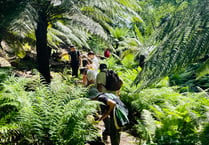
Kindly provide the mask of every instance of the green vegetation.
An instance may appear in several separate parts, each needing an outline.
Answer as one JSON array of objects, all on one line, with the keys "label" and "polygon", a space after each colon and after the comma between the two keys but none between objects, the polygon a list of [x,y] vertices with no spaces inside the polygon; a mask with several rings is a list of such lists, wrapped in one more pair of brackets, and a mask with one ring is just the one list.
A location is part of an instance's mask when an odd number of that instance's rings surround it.
[{"label": "green vegetation", "polygon": [[[7,144],[11,143],[24,144],[78,144],[83,145],[88,139],[91,140],[97,136],[96,128],[94,128],[92,120],[90,117],[91,114],[96,111],[95,103],[88,101],[83,96],[85,95],[86,89],[78,86],[76,88],[73,84],[69,85],[69,82],[60,78],[62,77],[58,75],[53,78],[50,88],[46,87],[38,83],[37,78],[30,79],[22,78],[9,77],[4,83],[4,89],[1,90],[1,96],[0,100],[1,104],[0,109],[1,116],[0,121],[0,128],[1,143]],[[72,91],[76,89],[76,92]]]},{"label": "green vegetation", "polygon": [[[99,130],[95,126],[95,122],[92,115],[97,111],[98,104],[89,100],[86,96],[88,88],[82,87],[79,78],[72,78],[70,72],[58,55],[65,47],[71,44],[76,45],[79,50],[84,51],[92,50],[102,57],[106,48],[111,49],[111,56],[100,61],[106,63],[110,69],[115,70],[122,79],[124,83],[121,89],[120,98],[125,103],[129,110],[130,125],[125,130],[138,139],[138,145],[208,145],[209,123],[208,115],[209,111],[209,75],[208,71],[209,55],[209,4],[208,0],[128,0],[93,0],[36,0],[32,1],[24,0],[11,0],[0,2],[0,28],[0,62],[1,66],[0,71],[0,144],[9,145],[82,145],[97,138]],[[3,67],[7,61],[11,66]],[[43,83],[42,77],[48,83]]]}]

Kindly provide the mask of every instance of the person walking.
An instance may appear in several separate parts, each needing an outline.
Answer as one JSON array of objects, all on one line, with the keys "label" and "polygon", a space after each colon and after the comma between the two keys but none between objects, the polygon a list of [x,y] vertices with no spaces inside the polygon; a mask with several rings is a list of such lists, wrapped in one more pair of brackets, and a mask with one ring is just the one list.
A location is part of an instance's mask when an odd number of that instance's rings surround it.
[{"label": "person walking", "polygon": [[93,51],[89,51],[91,52],[87,52],[89,53],[87,54],[89,59],[91,60],[92,64],[91,64],[93,69],[97,72],[98,72],[99,66],[99,61],[97,57]]},{"label": "person walking", "polygon": [[[111,93],[117,95],[115,96],[119,96],[120,92],[120,90],[115,91],[111,91],[109,90],[105,87],[106,85],[106,77],[107,69],[107,65],[102,63],[99,67],[100,71],[97,76],[96,79],[96,87],[99,92],[104,93]],[[110,119],[109,118],[105,118],[104,120],[103,118],[103,121],[105,125],[105,129],[102,134],[103,134],[103,140],[106,140],[109,135],[110,135],[110,131],[108,125],[109,127],[110,121]]]},{"label": "person walking", "polygon": [[83,77],[82,78],[82,83],[84,86],[88,86],[92,84],[95,84],[96,83],[96,79],[97,73],[95,70],[92,70],[90,63],[87,59],[83,59],[82,62],[83,66],[84,67],[80,68],[80,75],[81,73]]},{"label": "person walking", "polygon": [[105,87],[106,85],[106,74],[108,70],[107,65],[103,63],[99,66],[100,71],[97,76],[96,79],[96,85],[99,92],[108,93],[112,93],[118,96],[119,96],[120,92],[120,90],[113,91],[109,90]]},{"label": "person walking", "polygon": [[80,64],[81,59],[80,58],[80,53],[77,49],[76,51],[76,47],[73,45],[72,45],[68,48],[70,48],[70,51],[68,51],[68,55],[69,54],[71,58],[71,62],[70,62],[72,70],[72,76],[78,77],[78,71]]},{"label": "person walking", "polygon": [[103,93],[107,92],[107,89],[105,88],[106,82],[106,77],[107,65],[105,64],[100,64],[99,68],[100,70],[100,71],[97,76],[96,79],[96,85],[99,92],[103,92]]},{"label": "person walking", "polygon": [[[97,120],[99,121],[103,120],[108,119],[108,122],[104,122],[105,124],[105,128],[108,132],[109,137],[110,135],[111,145],[119,145],[120,143],[120,130],[116,129],[114,122],[113,114],[113,110],[116,105],[116,102],[108,97],[105,93],[103,93],[99,92],[96,88],[93,87],[89,89],[88,97],[92,100],[98,101],[104,103],[101,106],[102,116]],[[103,140],[105,140],[107,139],[104,133],[103,131]]]}]

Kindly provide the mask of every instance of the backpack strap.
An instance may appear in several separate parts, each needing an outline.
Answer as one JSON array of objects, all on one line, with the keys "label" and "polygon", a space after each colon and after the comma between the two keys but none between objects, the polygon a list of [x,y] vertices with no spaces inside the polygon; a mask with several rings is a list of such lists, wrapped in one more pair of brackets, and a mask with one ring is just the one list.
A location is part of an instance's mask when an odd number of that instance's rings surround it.
[{"label": "backpack strap", "polygon": [[111,93],[104,93],[105,96],[110,99],[116,102],[116,104],[119,104],[119,100],[118,102],[119,98],[117,96]]}]

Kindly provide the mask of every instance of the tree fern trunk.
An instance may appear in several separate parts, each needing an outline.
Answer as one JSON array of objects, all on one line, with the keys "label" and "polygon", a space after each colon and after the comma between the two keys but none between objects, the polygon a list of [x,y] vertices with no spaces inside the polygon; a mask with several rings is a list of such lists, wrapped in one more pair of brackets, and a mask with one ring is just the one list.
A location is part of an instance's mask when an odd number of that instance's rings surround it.
[{"label": "tree fern trunk", "polygon": [[37,55],[38,69],[45,82],[49,84],[51,80],[50,74],[49,61],[50,56],[49,52],[50,52],[48,47],[47,46],[47,25],[48,27],[47,17],[45,13],[44,12],[40,12],[37,24],[37,28],[35,33],[36,37],[36,47]]}]

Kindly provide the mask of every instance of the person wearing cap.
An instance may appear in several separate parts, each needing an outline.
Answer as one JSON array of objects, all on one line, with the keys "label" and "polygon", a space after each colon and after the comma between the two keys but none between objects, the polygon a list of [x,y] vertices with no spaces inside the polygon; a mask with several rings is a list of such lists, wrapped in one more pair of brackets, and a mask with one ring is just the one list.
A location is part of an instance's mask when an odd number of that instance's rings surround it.
[{"label": "person wearing cap", "polygon": [[[106,77],[107,65],[103,63],[99,66],[100,71],[97,76],[96,79],[96,86],[98,91],[102,93],[114,93],[116,92],[109,91],[105,88],[106,82]],[[109,118],[105,118],[104,120],[103,118],[103,121],[105,125],[105,129],[102,134],[103,134],[103,140],[106,140],[108,135],[110,135],[110,131],[108,126],[110,126],[109,123],[110,125],[110,120]]]},{"label": "person wearing cap", "polygon": [[[99,92],[96,88],[93,87],[89,89],[88,97],[92,100],[94,100],[104,103],[100,106],[102,111],[102,116],[97,120],[99,121],[103,120],[104,122],[105,127],[105,131],[103,133],[103,139],[106,140],[107,135],[110,135],[111,145],[119,145],[120,141],[120,133],[118,129],[116,129],[114,122],[113,114],[113,110],[116,105],[116,102],[106,96],[105,93],[103,93]],[[108,134],[104,134],[108,132]],[[105,119],[106,121],[106,122],[104,121]]]},{"label": "person wearing cap", "polygon": [[87,54],[89,59],[91,60],[92,64],[91,63],[93,70],[96,70],[94,71],[98,72],[99,66],[99,61],[97,57],[93,51],[89,51],[91,52],[87,52],[89,53]]},{"label": "person wearing cap", "polygon": [[81,59],[80,58],[80,53],[77,49],[76,51],[76,47],[73,45],[72,45],[68,48],[70,48],[70,52],[69,50],[68,52],[71,58],[71,64],[72,72],[72,76],[78,77],[78,71],[80,64]]},{"label": "person wearing cap", "polygon": [[99,92],[108,93],[112,93],[118,96],[119,96],[120,92],[120,90],[115,91],[111,91],[105,88],[106,84],[106,75],[107,69],[108,69],[106,64],[102,63],[101,63],[99,67],[100,71],[97,75],[96,80],[96,85]]}]

